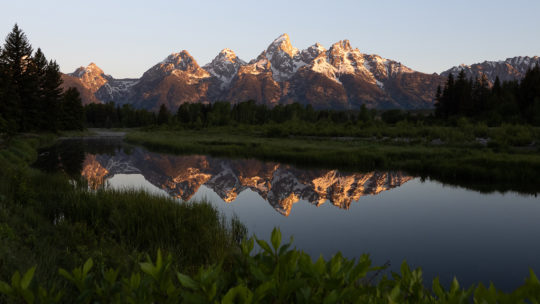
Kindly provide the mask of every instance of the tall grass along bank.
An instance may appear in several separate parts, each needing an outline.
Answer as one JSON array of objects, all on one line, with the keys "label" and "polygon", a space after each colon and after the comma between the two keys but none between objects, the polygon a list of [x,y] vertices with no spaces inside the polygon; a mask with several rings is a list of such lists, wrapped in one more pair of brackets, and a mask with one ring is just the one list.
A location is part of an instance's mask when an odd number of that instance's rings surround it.
[{"label": "tall grass along bank", "polygon": [[57,271],[59,267],[71,269],[90,258],[104,267],[117,267],[122,271],[132,271],[141,258],[160,249],[166,254],[171,254],[175,259],[174,267],[191,273],[201,266],[223,261],[227,265],[228,257],[245,231],[240,224],[227,222],[209,203],[183,203],[168,197],[154,196],[141,191],[129,190],[109,190],[89,191],[84,181],[69,180],[63,173],[49,174],[30,168],[28,164],[37,157],[36,149],[44,139],[40,137],[14,139],[6,148],[0,150],[0,241],[0,280],[9,280],[13,272],[37,265],[35,276],[47,284],[58,285]]}]

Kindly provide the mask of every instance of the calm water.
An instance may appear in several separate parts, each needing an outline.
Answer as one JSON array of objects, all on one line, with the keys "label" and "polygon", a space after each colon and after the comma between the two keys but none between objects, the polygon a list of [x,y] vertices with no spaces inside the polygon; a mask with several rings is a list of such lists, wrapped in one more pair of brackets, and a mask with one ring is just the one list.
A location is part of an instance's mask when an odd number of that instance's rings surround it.
[{"label": "calm water", "polygon": [[143,148],[124,145],[120,142],[100,140],[96,141],[67,141],[42,153],[36,165],[45,170],[62,170],[73,177],[82,176],[88,180],[90,187],[134,187],[164,195],[171,195],[182,200],[207,200],[228,216],[236,215],[247,227],[250,233],[267,239],[274,227],[279,225],[285,240],[294,235],[294,245],[316,257],[321,256],[329,257],[339,250],[350,259],[369,252],[376,266],[391,262],[391,270],[398,270],[402,261],[406,260],[413,267],[422,266],[427,284],[437,275],[447,284],[455,276],[466,286],[479,281],[486,283],[492,281],[505,291],[521,285],[530,268],[540,275],[540,200],[534,195],[522,195],[514,192],[486,194],[442,184],[435,181],[424,181],[403,172],[342,172],[335,170],[303,169],[284,164],[252,160],[214,158],[200,155],[178,156],[150,152]]}]

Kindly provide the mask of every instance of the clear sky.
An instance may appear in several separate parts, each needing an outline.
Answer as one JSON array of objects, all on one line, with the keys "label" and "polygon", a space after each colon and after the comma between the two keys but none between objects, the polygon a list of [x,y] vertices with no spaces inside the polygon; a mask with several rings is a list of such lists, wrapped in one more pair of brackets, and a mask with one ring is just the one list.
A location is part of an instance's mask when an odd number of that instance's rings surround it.
[{"label": "clear sky", "polygon": [[282,33],[288,33],[294,46],[302,50],[317,41],[328,48],[332,43],[346,38],[363,53],[373,54],[399,61],[412,68],[427,73],[440,72],[460,63],[470,64],[487,60],[501,60],[508,57],[540,55],[540,0],[466,0],[408,0],[350,1],[328,0],[297,1],[293,0],[255,1],[227,1],[97,0],[91,1],[69,0],[2,1],[0,8],[0,37],[5,37],[16,21],[26,33],[34,47],[41,47],[48,58],[56,59],[63,72],[72,72],[76,67],[94,62],[113,77],[140,77],[142,73],[171,53],[187,49],[201,66],[211,61],[222,48],[231,48],[242,59],[247,61],[254,58]]}]

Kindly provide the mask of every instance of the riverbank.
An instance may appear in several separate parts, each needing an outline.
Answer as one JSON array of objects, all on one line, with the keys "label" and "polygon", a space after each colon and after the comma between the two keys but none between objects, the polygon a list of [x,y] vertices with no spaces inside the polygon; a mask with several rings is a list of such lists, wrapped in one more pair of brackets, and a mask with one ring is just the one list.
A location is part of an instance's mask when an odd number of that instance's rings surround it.
[{"label": "riverbank", "polygon": [[[212,302],[225,302],[245,295],[261,303],[292,302],[315,303],[325,298],[329,302],[349,302],[360,299],[370,302],[427,303],[449,302],[465,303],[472,298],[479,302],[490,300],[518,302],[537,298],[540,284],[533,274],[515,291],[504,293],[493,288],[487,289],[481,284],[466,288],[460,287],[456,280],[446,291],[437,278],[432,285],[422,279],[421,269],[410,270],[405,262],[400,272],[390,279],[381,279],[376,267],[371,267],[369,257],[363,256],[355,262],[344,258],[338,253],[331,259],[313,261],[307,253],[279,246],[281,237],[274,233],[269,242],[257,241],[261,250],[253,252],[253,240],[246,241],[238,248],[236,241],[242,236],[240,224],[232,225],[227,223],[207,204],[182,204],[165,197],[155,197],[138,191],[87,191],[84,181],[68,181],[63,174],[44,174],[27,166],[35,157],[36,146],[51,143],[38,137],[16,139],[11,146],[0,151],[0,164],[11,170],[9,174],[0,173],[0,241],[4,244],[0,248],[0,281],[11,282],[11,275],[18,270],[28,284],[15,280],[11,283],[0,283],[0,302],[16,303],[29,294],[43,303],[48,296],[39,291],[41,287],[54,297],[60,290],[62,297],[50,303],[127,302],[149,303],[154,302],[189,302],[196,299]],[[274,146],[284,141],[275,140],[270,144]],[[344,141],[353,144],[356,139]]]},{"label": "riverbank", "polygon": [[[537,193],[540,182],[540,156],[534,147],[510,146],[503,148],[499,145],[488,145],[465,141],[458,141],[442,143],[425,138],[415,137],[405,140],[401,137],[352,137],[302,136],[270,137],[260,129],[244,127],[236,128],[213,128],[197,130],[174,130],[158,129],[131,132],[126,135],[126,142],[142,145],[150,149],[177,154],[208,154],[214,156],[237,157],[279,161],[301,166],[330,167],[353,171],[390,170],[403,170],[411,174],[482,191],[511,190],[528,193]],[[390,131],[381,130],[384,134]],[[502,132],[500,129],[491,132]]]},{"label": "riverbank", "polygon": [[64,284],[57,275],[59,267],[71,269],[91,258],[104,269],[113,266],[124,272],[132,271],[147,254],[154,254],[159,248],[166,254],[171,254],[175,261],[174,267],[192,274],[201,266],[224,261],[227,265],[228,258],[237,247],[237,241],[242,235],[242,224],[227,221],[208,202],[180,203],[172,198],[152,195],[144,192],[131,190],[109,190],[89,191],[85,181],[69,179],[64,173],[48,174],[29,167],[37,157],[36,148],[54,143],[55,136],[24,135],[13,138],[7,146],[0,150],[0,229],[0,280],[9,281],[13,272],[38,265],[35,276],[49,287],[55,285],[60,288]]}]

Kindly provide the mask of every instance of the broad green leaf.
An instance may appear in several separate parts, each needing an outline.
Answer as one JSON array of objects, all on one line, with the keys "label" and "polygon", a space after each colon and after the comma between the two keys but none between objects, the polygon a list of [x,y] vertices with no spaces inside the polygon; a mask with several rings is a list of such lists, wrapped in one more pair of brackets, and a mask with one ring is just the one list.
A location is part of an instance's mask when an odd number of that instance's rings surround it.
[{"label": "broad green leaf", "polygon": [[450,289],[450,293],[453,294],[459,290],[459,283],[456,277],[454,277],[452,282],[451,285]]},{"label": "broad green leaf", "polygon": [[8,295],[12,293],[12,288],[6,282],[2,281],[0,281],[0,293],[2,293]]},{"label": "broad green leaf", "polygon": [[11,279],[12,284],[11,285],[15,287],[18,286],[20,286],[20,281],[21,277],[19,272],[17,270],[12,277],[12,281]]},{"label": "broad green leaf", "polygon": [[37,267],[32,267],[25,273],[21,280],[21,287],[23,290],[27,289],[31,282],[35,272],[36,268]]},{"label": "broad green leaf", "polygon": [[145,262],[144,263],[140,263],[141,270],[145,273],[153,277],[154,278],[156,278],[155,273],[155,268],[151,263]]},{"label": "broad green leaf", "polygon": [[74,282],[74,278],[72,274],[71,274],[66,270],[62,268],[59,269],[59,274],[64,277],[70,281]]},{"label": "broad green leaf", "polygon": [[188,288],[195,290],[199,289],[198,288],[198,283],[192,279],[188,276],[180,273],[177,273],[177,277],[182,286]]},{"label": "broad green leaf", "polygon": [[400,294],[400,286],[398,285],[396,285],[392,290],[388,296],[390,301],[392,302],[396,302]]},{"label": "broad green leaf", "polygon": [[444,293],[444,291],[441,285],[440,284],[439,277],[436,277],[433,281],[432,285],[432,289],[436,296],[440,299],[443,297]]},{"label": "broad green leaf", "polygon": [[411,273],[410,269],[406,261],[403,261],[400,268],[402,277],[408,280]]},{"label": "broad green leaf", "polygon": [[334,290],[324,298],[323,303],[325,304],[329,304],[336,303],[338,301],[339,297],[339,295],[336,290]]},{"label": "broad green leaf", "polygon": [[253,295],[251,291],[246,287],[242,285],[240,285],[231,289],[226,293],[221,302],[223,304],[252,303]]},{"label": "broad green leaf", "polygon": [[255,302],[259,302],[261,300],[267,295],[270,290],[274,288],[275,284],[275,282],[273,281],[268,281],[266,282],[265,282],[255,289],[253,301]]},{"label": "broad green leaf", "polygon": [[279,253],[277,254],[282,255],[288,250],[291,245],[290,243],[286,244],[285,244],[279,249]]},{"label": "broad green leaf", "polygon": [[258,280],[261,281],[261,282],[266,281],[267,277],[264,273],[259,267],[253,266],[254,267],[250,267],[251,274]]},{"label": "broad green leaf", "polygon": [[528,281],[533,284],[538,285],[540,285],[540,281],[539,280],[532,269],[529,269],[530,275],[529,279]]},{"label": "broad green leaf", "polygon": [[26,303],[31,304],[33,304],[35,298],[33,293],[29,290],[23,290],[22,293],[23,298],[25,299]]},{"label": "broad green leaf", "polygon": [[93,266],[93,261],[90,257],[85,263],[83,267],[83,276],[86,276]]},{"label": "broad green leaf", "polygon": [[256,240],[259,246],[266,252],[270,254],[273,254],[272,250],[266,241],[258,239]]},{"label": "broad green leaf", "polygon": [[273,248],[277,251],[281,243],[281,238],[282,236],[280,231],[278,228],[274,228],[271,235],[271,240]]}]

